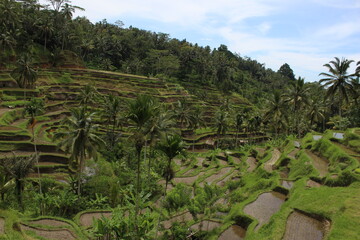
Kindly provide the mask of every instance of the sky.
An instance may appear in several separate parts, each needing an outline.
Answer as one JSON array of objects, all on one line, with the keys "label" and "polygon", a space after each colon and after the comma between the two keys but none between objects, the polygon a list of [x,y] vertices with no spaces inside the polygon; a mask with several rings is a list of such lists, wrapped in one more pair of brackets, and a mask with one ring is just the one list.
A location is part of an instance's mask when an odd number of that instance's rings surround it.
[{"label": "sky", "polygon": [[[216,48],[223,44],[227,45],[230,51],[254,59],[275,71],[279,69],[282,64],[288,63],[297,77],[304,77],[306,81],[319,81],[319,73],[328,71],[323,65],[337,57],[360,61],[360,0],[175,0],[103,0],[99,1],[79,0],[72,0],[72,4],[85,8],[85,12],[77,12],[74,16],[85,16],[94,23],[104,19],[111,23],[121,20],[126,28],[130,26],[155,32],[169,33],[170,37],[188,41],[203,46],[208,46]],[[352,63],[351,71],[355,70],[355,63]]]}]

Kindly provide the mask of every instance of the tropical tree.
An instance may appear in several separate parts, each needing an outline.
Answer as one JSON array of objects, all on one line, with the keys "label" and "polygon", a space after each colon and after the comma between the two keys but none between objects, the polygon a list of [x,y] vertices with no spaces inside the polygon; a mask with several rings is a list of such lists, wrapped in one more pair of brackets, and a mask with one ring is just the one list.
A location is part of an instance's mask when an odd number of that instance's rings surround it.
[{"label": "tropical tree", "polygon": [[24,181],[26,177],[32,170],[34,163],[37,162],[37,156],[33,155],[29,157],[16,157],[15,155],[12,157],[8,157],[1,160],[0,163],[1,165],[10,177],[14,179],[15,183],[15,190],[18,202],[21,208],[23,209],[22,194],[24,187]]},{"label": "tropical tree", "polygon": [[61,140],[58,144],[59,147],[63,147],[65,151],[71,153],[70,159],[74,161],[74,162],[77,167],[78,181],[77,192],[79,196],[81,193],[81,181],[83,170],[84,170],[85,160],[91,157],[96,159],[97,154],[97,150],[99,146],[103,144],[103,140],[97,135],[97,130],[99,125],[93,123],[93,119],[95,114],[94,112],[88,113],[85,109],[85,107],[76,108],[70,109],[71,113],[71,116],[63,120],[64,129],[60,129],[54,136],[54,140],[60,139]]},{"label": "tropical tree", "polygon": [[99,93],[96,88],[96,87],[90,84],[87,84],[81,91],[77,98],[79,101],[79,103],[80,105],[85,107],[85,110],[87,110],[88,105],[95,102],[99,97]]},{"label": "tropical tree", "polygon": [[191,117],[191,108],[189,104],[185,99],[180,99],[182,100],[178,100],[174,106],[174,116],[180,124],[180,127],[183,128],[190,126],[192,120]]},{"label": "tropical tree", "polygon": [[120,113],[122,108],[122,103],[119,97],[110,94],[103,97],[103,115],[108,118],[107,119],[108,125],[112,124],[111,137],[111,145],[114,145],[115,136],[115,132],[116,128],[119,124],[120,117]]},{"label": "tropical tree", "polygon": [[217,147],[219,147],[220,136],[222,135],[223,136],[225,135],[229,127],[228,114],[228,112],[224,111],[218,111],[215,117],[215,121],[214,130],[216,130],[217,134]]},{"label": "tropical tree", "polygon": [[[35,155],[38,156],[37,149],[36,139],[35,138],[34,127],[36,124],[36,119],[35,117],[40,114],[43,113],[44,109],[44,103],[42,99],[40,99],[32,98],[30,102],[26,105],[24,110],[24,114],[30,115],[29,124],[31,128],[32,135],[32,139],[34,146]],[[39,166],[37,161],[37,169],[39,180],[40,178],[40,171]],[[39,181],[40,185],[40,194],[41,192],[41,181]],[[39,159],[37,158],[36,158],[37,160]]]},{"label": "tropical tree", "polygon": [[[142,150],[146,143],[146,139],[149,132],[148,123],[152,121],[158,110],[158,105],[156,101],[152,97],[145,95],[139,95],[135,100],[128,102],[127,107],[127,118],[133,126],[132,132],[133,132],[131,137],[134,143],[136,151],[137,158],[136,187],[136,214],[140,213],[139,212],[139,205],[140,183],[141,159],[141,154]],[[136,219],[137,222],[137,216]]]},{"label": "tropical tree", "polygon": [[308,113],[307,115],[310,121],[310,126],[312,126],[315,124],[322,124],[322,128],[324,128],[325,118],[325,111],[323,105],[324,105],[323,101],[315,99],[313,100],[314,99],[310,100],[310,101]]},{"label": "tropical tree", "polygon": [[326,77],[322,79],[321,78],[320,83],[324,83],[324,85],[327,89],[326,98],[333,97],[338,93],[339,97],[339,115],[342,116],[342,106],[344,99],[347,104],[349,101],[349,94],[356,94],[356,92],[353,84],[353,80],[356,74],[347,74],[351,63],[355,61],[351,60],[345,59],[344,58],[341,60],[335,56],[335,60],[329,61],[329,63],[322,65],[327,68],[329,73],[322,72],[318,75]]},{"label": "tropical tree", "polygon": [[163,152],[167,157],[168,158],[167,165],[165,172],[165,186],[164,195],[166,195],[167,186],[169,181],[170,181],[173,176],[171,167],[171,163],[174,158],[179,155],[184,153],[185,148],[185,144],[182,139],[181,136],[177,135],[168,135],[163,138],[163,139],[158,145],[157,147],[159,151]]},{"label": "tropical tree", "polygon": [[241,130],[242,130],[242,126],[244,121],[244,115],[242,113],[238,113],[235,115],[234,124],[236,130],[235,143],[235,147],[237,147],[238,141],[237,143],[238,137],[238,135]]},{"label": "tropical tree", "polygon": [[295,130],[298,136],[300,135],[299,120],[299,115],[298,115],[302,107],[309,104],[308,100],[308,96],[309,88],[305,85],[304,78],[299,77],[298,79],[291,83],[290,87],[287,92],[283,95],[284,97],[284,101],[292,106],[294,123]]},{"label": "tropical tree", "polygon": [[[29,88],[33,88],[37,79],[37,73],[32,66],[32,62],[31,58],[28,54],[24,54],[17,62],[16,67],[12,72],[11,75],[16,81],[20,88],[24,88],[25,89]],[[26,98],[26,91],[24,91],[24,98]]]},{"label": "tropical tree", "polygon": [[273,93],[273,97],[274,98],[270,99],[269,104],[263,118],[264,118],[264,122],[265,122],[269,121],[274,128],[275,132],[275,135],[278,135],[280,129],[284,129],[286,126],[287,119],[285,102],[284,101],[279,91],[274,91]]}]

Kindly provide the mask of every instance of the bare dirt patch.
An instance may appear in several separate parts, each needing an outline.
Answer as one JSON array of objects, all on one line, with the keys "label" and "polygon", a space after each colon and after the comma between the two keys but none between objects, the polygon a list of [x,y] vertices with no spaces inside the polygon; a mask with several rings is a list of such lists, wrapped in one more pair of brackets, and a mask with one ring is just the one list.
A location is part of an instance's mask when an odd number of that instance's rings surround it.
[{"label": "bare dirt patch", "polygon": [[280,193],[276,192],[272,191],[274,192],[267,192],[259,195],[259,197],[253,202],[245,206],[244,210],[244,214],[245,213],[257,219],[259,223],[256,229],[260,228],[261,226],[269,221],[272,215],[278,211],[285,200],[286,196]]},{"label": "bare dirt patch", "polygon": [[231,178],[233,178],[237,173],[238,175],[238,172],[240,171],[236,170],[235,171],[223,179],[217,182],[216,185],[222,187],[224,187],[227,181]]},{"label": "bare dirt patch", "polygon": [[299,149],[297,148],[295,149],[288,154],[288,157],[295,159],[296,157],[296,155],[299,151]]},{"label": "bare dirt patch", "polygon": [[36,220],[28,222],[31,224],[43,225],[47,226],[58,227],[70,226],[71,225],[66,222],[58,220],[45,218],[45,219]]},{"label": "bare dirt patch", "polygon": [[278,149],[274,149],[272,153],[272,155],[271,159],[264,164],[264,169],[269,172],[272,172],[273,171],[273,167],[276,162],[280,157],[281,153]]},{"label": "bare dirt patch", "polygon": [[92,225],[94,221],[103,217],[110,218],[112,214],[110,211],[105,211],[101,212],[91,212],[85,213],[80,216],[80,224],[83,226],[88,227],[92,226]]},{"label": "bare dirt patch", "polygon": [[214,221],[208,220],[204,220],[191,226],[190,229],[192,229],[194,231],[210,231],[216,228],[221,226],[221,223]]},{"label": "bare dirt patch", "polygon": [[312,180],[308,180],[307,183],[307,187],[321,187],[321,184]]},{"label": "bare dirt patch", "polygon": [[31,231],[35,233],[37,235],[46,239],[53,240],[65,240],[63,239],[70,240],[77,239],[75,236],[70,230],[66,229],[56,229],[52,230],[44,229],[34,227],[26,226],[28,225],[21,224],[20,227],[22,231]]},{"label": "bare dirt patch", "polygon": [[257,166],[256,161],[257,160],[253,157],[248,157],[246,161],[249,166],[247,170],[248,172],[252,172],[256,167]]},{"label": "bare dirt patch", "polygon": [[173,179],[173,182],[177,183],[176,184],[180,183],[184,183],[188,185],[192,185],[197,179],[205,174],[205,172],[200,172],[199,174],[191,177],[177,177]]},{"label": "bare dirt patch", "polygon": [[306,154],[313,160],[313,166],[318,170],[319,174],[320,177],[324,177],[328,172],[328,161],[325,159],[320,157],[312,152],[308,150],[306,150]]},{"label": "bare dirt patch", "polygon": [[292,181],[290,181],[282,180],[282,186],[287,189],[291,189],[293,186],[294,182]]},{"label": "bare dirt patch", "polygon": [[200,183],[200,186],[203,187],[205,183],[209,184],[209,185],[213,183],[216,180],[223,177],[230,172],[233,168],[231,167],[224,167],[226,168],[222,168],[221,170],[214,174],[210,176]]},{"label": "bare dirt patch", "polygon": [[300,211],[294,211],[288,216],[286,227],[286,231],[283,240],[300,240],[304,239],[309,240],[320,240],[323,238],[325,230],[325,226],[324,222],[322,222],[316,219],[299,212]]},{"label": "bare dirt patch", "polygon": [[4,234],[5,233],[4,229],[5,231],[5,220],[4,219],[0,217],[0,235]]},{"label": "bare dirt patch", "polygon": [[243,228],[237,225],[233,225],[226,230],[219,236],[218,240],[240,240],[244,239],[246,234],[246,230]]}]

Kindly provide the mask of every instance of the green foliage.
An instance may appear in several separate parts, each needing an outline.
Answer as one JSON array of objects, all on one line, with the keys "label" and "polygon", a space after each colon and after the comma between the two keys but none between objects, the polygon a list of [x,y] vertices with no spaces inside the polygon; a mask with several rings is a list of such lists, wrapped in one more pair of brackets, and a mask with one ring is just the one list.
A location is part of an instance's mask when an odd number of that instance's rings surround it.
[{"label": "green foliage", "polygon": [[188,208],[190,212],[194,215],[204,213],[207,208],[212,206],[213,204],[223,191],[216,185],[211,185],[205,184],[203,188],[197,188],[195,191],[195,196],[191,201],[189,208]]},{"label": "green foliage", "polygon": [[59,78],[57,78],[57,82],[61,84],[68,84],[73,82],[73,80],[70,75],[70,73],[63,73],[61,77]]},{"label": "green foliage", "polygon": [[192,189],[185,184],[183,183],[179,183],[166,195],[163,205],[169,212],[173,212],[178,210],[186,206],[190,203],[190,198],[192,193]]}]

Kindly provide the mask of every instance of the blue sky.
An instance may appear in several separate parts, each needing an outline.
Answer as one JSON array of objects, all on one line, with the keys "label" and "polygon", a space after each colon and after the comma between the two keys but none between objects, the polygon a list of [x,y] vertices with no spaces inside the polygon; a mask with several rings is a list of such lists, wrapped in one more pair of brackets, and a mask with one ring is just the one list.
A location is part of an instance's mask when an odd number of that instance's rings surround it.
[{"label": "blue sky", "polygon": [[[85,8],[86,12],[78,12],[77,15],[84,16],[95,22],[105,19],[109,22],[124,21],[125,27],[132,26],[151,31],[167,33],[172,37],[189,41],[204,46],[208,45],[213,48],[217,47],[221,44],[225,44],[233,52],[255,59],[276,71],[284,63],[288,63],[296,75],[304,77],[306,81],[315,81],[319,80],[318,74],[327,70],[322,66],[337,56],[360,61],[360,0],[176,0],[130,0],[105,0],[99,1],[73,0],[72,4]],[[354,62],[351,69],[355,69]]]}]

